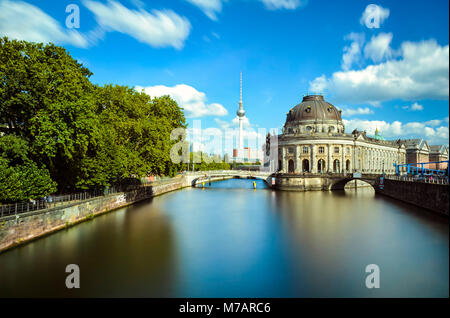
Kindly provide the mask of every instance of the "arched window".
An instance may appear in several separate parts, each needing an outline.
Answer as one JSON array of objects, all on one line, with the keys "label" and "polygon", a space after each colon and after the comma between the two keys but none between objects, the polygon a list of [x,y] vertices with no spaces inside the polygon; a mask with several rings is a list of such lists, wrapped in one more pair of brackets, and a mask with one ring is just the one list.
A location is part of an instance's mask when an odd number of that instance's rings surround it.
[{"label": "arched window", "polygon": [[346,163],[346,171],[349,172],[350,172],[350,160],[347,160]]},{"label": "arched window", "polygon": [[309,165],[309,161],[308,159],[304,159],[302,162],[302,171],[305,172],[309,172],[310,170]]},{"label": "arched window", "polygon": [[335,159],[333,163],[333,170],[335,173],[339,173],[340,171],[340,163],[338,159]]},{"label": "arched window", "polygon": [[288,162],[288,172],[290,173],[294,173],[295,171],[294,162],[291,158]]},{"label": "arched window", "polygon": [[321,173],[325,172],[325,167],[326,169],[325,162],[323,159],[319,159],[321,160],[318,160],[318,172]]}]

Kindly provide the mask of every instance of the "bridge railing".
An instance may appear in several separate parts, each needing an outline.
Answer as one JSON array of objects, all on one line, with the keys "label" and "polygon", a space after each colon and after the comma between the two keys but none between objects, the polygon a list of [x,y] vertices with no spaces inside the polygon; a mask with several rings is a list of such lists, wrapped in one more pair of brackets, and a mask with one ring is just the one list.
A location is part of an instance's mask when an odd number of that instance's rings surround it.
[{"label": "bridge railing", "polygon": [[449,185],[449,178],[445,176],[427,175],[422,176],[418,175],[402,175],[398,176],[396,175],[392,175],[390,176],[386,176],[386,179],[393,180],[401,181],[414,182],[428,183],[435,184]]},{"label": "bridge railing", "polygon": [[189,171],[184,172],[185,175],[192,176],[202,176],[207,175],[205,176],[214,175],[268,175],[272,174],[268,172],[253,171],[245,170],[211,170],[209,171],[203,171],[187,172]]},{"label": "bridge railing", "polygon": [[[414,163],[402,164],[393,164],[396,171],[396,175],[400,176],[400,168],[406,169],[406,174],[409,175],[422,175],[420,176],[431,175],[438,176],[440,175],[445,176],[443,175],[449,176],[449,168],[450,170],[449,160],[445,160],[447,161],[425,162]],[[433,169],[429,167],[433,165],[436,167],[447,166],[443,169]]]}]

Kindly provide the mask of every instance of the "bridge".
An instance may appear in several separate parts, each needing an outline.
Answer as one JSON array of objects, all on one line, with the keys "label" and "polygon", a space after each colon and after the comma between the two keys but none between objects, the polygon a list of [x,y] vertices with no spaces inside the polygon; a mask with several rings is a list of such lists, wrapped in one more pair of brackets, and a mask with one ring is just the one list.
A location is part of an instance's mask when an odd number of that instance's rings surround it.
[{"label": "bridge", "polygon": [[384,175],[380,174],[365,174],[359,173],[361,174],[350,174],[332,175],[328,177],[329,184],[328,185],[328,190],[343,190],[348,182],[355,180],[363,181],[371,185],[375,188],[380,181],[380,178]]},{"label": "bridge", "polygon": [[375,188],[380,181],[381,174],[366,174],[356,172],[358,173],[314,173],[294,174],[278,173],[273,175],[276,181],[274,188],[298,191],[321,190],[328,191],[331,190],[343,190],[348,182],[355,180],[363,181],[371,185]]},{"label": "bridge", "polygon": [[225,180],[234,178],[249,179],[261,179],[270,187],[272,186],[271,179],[271,173],[269,172],[252,171],[236,170],[219,170],[215,171],[209,171],[187,172],[185,173],[185,177],[190,185],[194,187],[198,185],[203,183],[207,183],[215,181]]}]

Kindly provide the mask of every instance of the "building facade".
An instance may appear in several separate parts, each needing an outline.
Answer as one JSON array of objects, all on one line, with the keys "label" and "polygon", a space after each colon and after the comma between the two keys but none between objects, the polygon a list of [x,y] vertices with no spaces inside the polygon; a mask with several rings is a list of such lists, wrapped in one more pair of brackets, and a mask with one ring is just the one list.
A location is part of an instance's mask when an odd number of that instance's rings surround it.
[{"label": "building facade", "polygon": [[447,146],[441,145],[432,145],[431,147],[430,145],[429,161],[432,162],[437,162],[433,164],[430,164],[430,168],[433,169],[443,170],[448,168],[448,163],[442,162],[443,161],[448,161],[449,155],[449,150]]},{"label": "building facade", "polygon": [[278,170],[283,173],[298,174],[315,173],[349,173],[358,172],[370,174],[395,173],[394,164],[403,164],[407,162],[406,144],[400,140],[393,141],[385,140],[377,130],[374,136],[370,137],[363,131],[355,130],[351,133],[346,133],[344,124],[341,117],[341,111],[331,104],[325,101],[322,95],[308,95],[303,98],[302,102],[291,109],[287,114],[287,118],[281,135],[278,136]]}]

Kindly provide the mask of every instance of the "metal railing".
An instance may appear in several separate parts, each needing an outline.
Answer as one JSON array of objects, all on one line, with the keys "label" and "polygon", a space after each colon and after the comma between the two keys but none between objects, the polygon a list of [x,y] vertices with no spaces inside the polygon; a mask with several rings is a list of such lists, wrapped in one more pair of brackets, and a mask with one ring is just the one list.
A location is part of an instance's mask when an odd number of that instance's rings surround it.
[{"label": "metal railing", "polygon": [[435,184],[448,185],[449,183],[449,178],[446,176],[426,175],[422,176],[418,175],[399,175],[401,176],[393,175],[389,175],[391,176],[386,176],[386,179],[401,181],[414,182],[418,182]]},{"label": "metal railing", "polygon": [[30,200],[26,202],[20,202],[9,204],[0,205],[0,218],[5,216],[16,215],[23,213],[41,210],[47,210],[55,208],[61,208],[90,199],[128,191],[136,190],[143,187],[152,186],[156,186],[168,184],[181,180],[181,175],[174,178],[155,178],[151,180],[143,179],[140,184],[124,184],[116,185],[106,188],[102,191],[98,190],[93,191],[59,195],[52,195],[35,200]]}]

